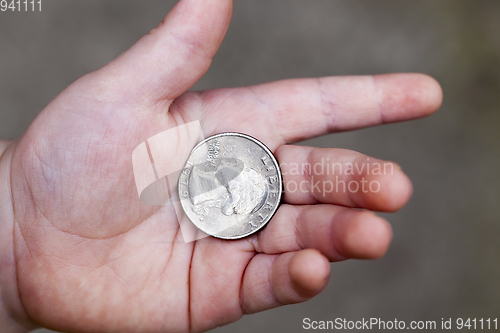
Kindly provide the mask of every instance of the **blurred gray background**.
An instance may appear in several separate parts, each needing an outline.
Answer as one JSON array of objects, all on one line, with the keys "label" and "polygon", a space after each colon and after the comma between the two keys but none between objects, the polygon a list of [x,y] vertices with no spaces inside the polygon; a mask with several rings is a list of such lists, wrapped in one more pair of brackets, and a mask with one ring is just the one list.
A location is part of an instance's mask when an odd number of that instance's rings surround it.
[{"label": "blurred gray background", "polygon": [[[407,207],[395,214],[386,215],[394,228],[394,240],[386,257],[375,262],[353,261],[333,264],[330,285],[321,295],[308,302],[246,317],[214,332],[302,332],[302,319],[333,320],[338,317],[353,320],[375,317],[385,320],[437,320],[440,324],[441,318],[497,318],[500,312],[500,61],[500,2],[493,0],[429,0],[425,1],[345,0],[236,0],[233,19],[227,36],[211,68],[194,89],[239,86],[286,78],[395,72],[422,72],[434,76],[443,86],[445,99],[442,109],[435,115],[426,119],[328,136],[308,141],[309,145],[350,148],[373,156],[398,162],[414,182],[414,195]],[[176,1],[94,0],[79,1],[43,0],[42,13],[0,12],[0,138],[18,138],[38,113],[61,91],[75,79],[108,63],[159,23]]]}]

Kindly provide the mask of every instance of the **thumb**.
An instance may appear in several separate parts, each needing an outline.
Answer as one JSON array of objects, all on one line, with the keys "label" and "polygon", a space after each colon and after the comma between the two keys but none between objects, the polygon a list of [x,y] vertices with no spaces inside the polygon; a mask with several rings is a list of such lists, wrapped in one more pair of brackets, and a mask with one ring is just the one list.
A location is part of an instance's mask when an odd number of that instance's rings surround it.
[{"label": "thumb", "polygon": [[117,79],[118,84],[113,86],[120,87],[120,92],[135,100],[148,101],[155,103],[160,100],[173,100],[191,87],[205,74],[222,42],[230,22],[232,11],[232,0],[180,0],[160,24],[119,57],[100,70],[113,73],[113,79]]}]

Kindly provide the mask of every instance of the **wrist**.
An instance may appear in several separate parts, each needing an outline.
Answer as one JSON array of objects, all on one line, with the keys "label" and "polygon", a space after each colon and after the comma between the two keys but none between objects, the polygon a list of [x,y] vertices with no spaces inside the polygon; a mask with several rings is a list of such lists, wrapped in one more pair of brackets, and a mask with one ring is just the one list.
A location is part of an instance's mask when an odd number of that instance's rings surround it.
[{"label": "wrist", "polygon": [[12,333],[25,332],[36,327],[29,319],[20,300],[17,279],[13,240],[14,220],[11,184],[10,179],[10,175],[12,155],[15,144],[5,141],[0,141],[0,332]]}]

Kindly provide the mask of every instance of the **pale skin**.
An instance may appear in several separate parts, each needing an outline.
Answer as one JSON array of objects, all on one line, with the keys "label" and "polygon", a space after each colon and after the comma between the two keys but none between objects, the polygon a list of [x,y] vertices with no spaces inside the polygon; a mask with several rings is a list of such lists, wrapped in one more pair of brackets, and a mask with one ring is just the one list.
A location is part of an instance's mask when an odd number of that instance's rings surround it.
[{"label": "pale skin", "polygon": [[[79,79],[65,90],[41,112],[22,137],[14,141],[1,141],[0,180],[0,238],[1,286],[0,323],[2,332],[22,332],[40,326],[62,331],[83,332],[197,332],[236,321],[244,315],[283,305],[305,301],[321,292],[329,281],[330,262],[351,259],[374,259],[384,255],[392,238],[390,224],[370,211],[396,211],[406,204],[411,195],[411,183],[398,166],[391,175],[349,175],[346,180],[363,178],[380,181],[382,191],[366,193],[333,192],[324,196],[316,191],[284,194],[284,203],[266,228],[244,240],[228,241],[208,237],[191,243],[183,242],[172,206],[148,206],[139,200],[135,186],[131,160],[132,151],[141,142],[175,124],[199,120],[206,135],[229,131],[247,133],[264,142],[275,154],[280,163],[313,163],[327,157],[333,161],[373,163],[377,160],[352,151],[293,146],[293,142],[323,134],[427,116],[438,109],[442,100],[441,89],[433,78],[418,74],[405,74],[290,80],[242,88],[185,93],[208,69],[229,25],[232,8],[231,0],[182,0],[153,31],[108,65]],[[307,180],[309,175],[285,175],[284,182]]]}]

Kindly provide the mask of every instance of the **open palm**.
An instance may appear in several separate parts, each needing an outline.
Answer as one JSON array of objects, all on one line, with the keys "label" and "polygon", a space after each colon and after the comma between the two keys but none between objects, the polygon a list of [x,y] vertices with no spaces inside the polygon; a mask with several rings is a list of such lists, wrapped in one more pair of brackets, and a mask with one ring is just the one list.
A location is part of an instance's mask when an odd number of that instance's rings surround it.
[{"label": "open palm", "polygon": [[[293,146],[285,144],[326,133],[415,118],[433,113],[441,104],[441,90],[435,81],[423,75],[403,74],[372,77],[349,77],[291,80],[237,89],[222,89],[200,92],[185,92],[206,72],[231,20],[231,0],[181,0],[161,25],[117,59],[101,69],[83,77],[70,86],[39,115],[21,139],[10,144],[2,158],[3,179],[8,180],[12,209],[2,209],[2,219],[13,221],[14,275],[15,293],[12,309],[18,320],[64,331],[112,332],[201,331],[235,321],[245,314],[307,300],[321,291],[329,279],[329,262],[353,258],[377,258],[384,254],[390,242],[391,230],[387,222],[369,212],[349,207],[392,212],[403,206],[411,195],[411,183],[396,165],[391,175],[372,175],[365,171],[343,176],[345,181],[362,179],[377,180],[381,191],[335,191],[325,194],[312,186],[303,191],[285,192],[284,203],[265,230],[243,240],[229,241],[207,238],[189,243],[183,242],[173,205],[150,206],[138,199],[132,164],[132,152],[141,142],[171,127],[199,120],[205,135],[229,131],[247,133],[264,142],[275,154],[282,165],[320,162],[324,158],[341,163],[374,163],[378,161],[351,151]],[[331,175],[285,173],[284,182],[310,183],[311,176],[325,182]]]}]

